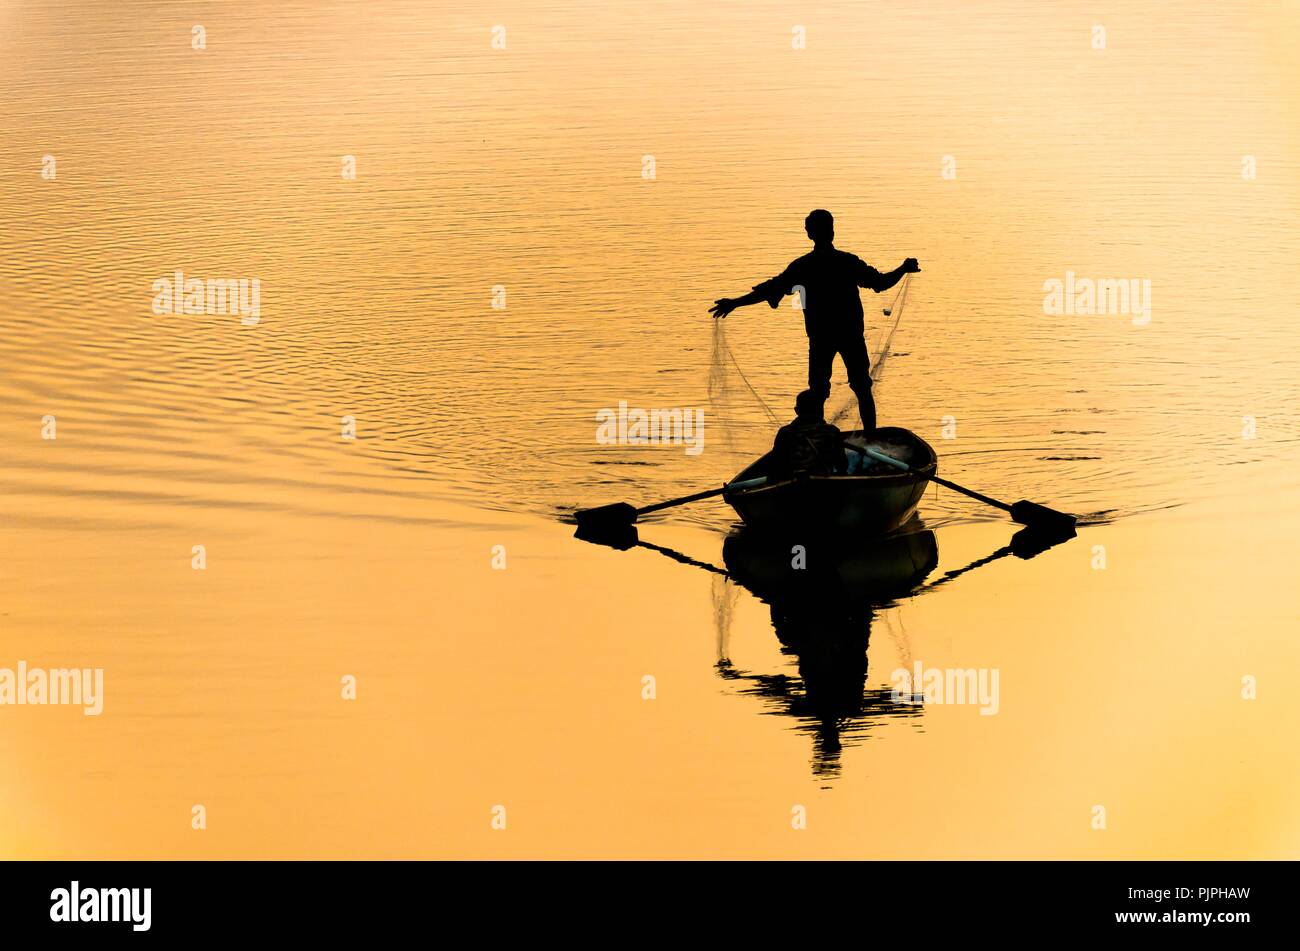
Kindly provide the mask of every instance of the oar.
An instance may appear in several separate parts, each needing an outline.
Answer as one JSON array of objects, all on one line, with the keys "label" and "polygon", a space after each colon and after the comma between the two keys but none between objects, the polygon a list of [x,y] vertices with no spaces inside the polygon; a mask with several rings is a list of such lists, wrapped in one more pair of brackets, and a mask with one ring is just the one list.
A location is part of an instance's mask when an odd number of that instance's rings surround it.
[{"label": "oar", "polygon": [[734,482],[720,487],[638,508],[626,502],[620,502],[574,512],[579,527],[588,530],[610,530],[635,523],[639,516],[663,509],[719,495],[731,491],[757,487],[767,482],[766,476]]},{"label": "oar", "polygon": [[[1049,529],[1073,529],[1076,524],[1076,517],[1027,500],[1022,500],[1010,505],[932,474],[930,480],[972,498],[1008,512],[1015,522],[1028,526]],[[910,471],[911,467],[901,461],[870,448],[845,443],[850,448],[863,453],[876,460],[893,466],[905,471]]]}]

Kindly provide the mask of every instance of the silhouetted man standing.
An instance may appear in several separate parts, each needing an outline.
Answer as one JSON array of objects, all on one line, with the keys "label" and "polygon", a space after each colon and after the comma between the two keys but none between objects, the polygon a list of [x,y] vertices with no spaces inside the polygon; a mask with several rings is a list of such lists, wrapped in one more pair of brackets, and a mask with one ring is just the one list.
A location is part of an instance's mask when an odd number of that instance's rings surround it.
[{"label": "silhouetted man standing", "polygon": [[854,255],[834,248],[833,216],[827,211],[817,208],[806,217],[805,228],[814,250],[792,262],[780,275],[755,286],[750,293],[736,299],[719,298],[709,312],[722,319],[738,307],[766,301],[774,310],[786,294],[800,293],[809,344],[808,387],[824,402],[829,396],[833,359],[838,352],[846,366],[850,387],[858,399],[864,431],[870,434],[877,428],[869,361],[864,338],[864,318],[858,288],[867,288],[880,293],[892,287],[906,274],[920,271],[916,258],[907,258],[896,270],[882,274]]}]

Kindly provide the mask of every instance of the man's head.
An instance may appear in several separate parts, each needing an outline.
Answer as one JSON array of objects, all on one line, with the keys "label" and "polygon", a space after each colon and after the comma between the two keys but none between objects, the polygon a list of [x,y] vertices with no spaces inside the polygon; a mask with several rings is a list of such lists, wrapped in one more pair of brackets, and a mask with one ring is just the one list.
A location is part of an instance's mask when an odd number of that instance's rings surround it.
[{"label": "man's head", "polygon": [[820,395],[811,390],[806,390],[797,395],[795,406],[795,410],[797,418],[808,421],[823,421],[824,401]]},{"label": "man's head", "polygon": [[833,217],[830,212],[823,209],[816,209],[809,213],[805,220],[805,228],[808,236],[815,244],[832,243],[834,234]]}]

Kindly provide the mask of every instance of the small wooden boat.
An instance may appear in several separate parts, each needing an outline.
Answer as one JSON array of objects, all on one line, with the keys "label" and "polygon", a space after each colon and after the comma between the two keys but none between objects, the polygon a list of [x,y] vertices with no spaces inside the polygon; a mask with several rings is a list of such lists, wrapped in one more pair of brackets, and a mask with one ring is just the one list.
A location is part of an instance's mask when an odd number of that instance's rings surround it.
[{"label": "small wooden boat", "polygon": [[[853,474],[788,478],[723,494],[747,525],[758,528],[807,533],[849,532],[857,534],[884,534],[898,529],[912,518],[929,480],[937,468],[937,455],[928,443],[910,431],[896,427],[880,427],[868,441],[862,431],[847,432],[844,439],[851,444],[867,446],[908,464],[912,471],[905,472],[878,461]],[[739,473],[732,482],[770,475],[774,463],[770,452]]]}]

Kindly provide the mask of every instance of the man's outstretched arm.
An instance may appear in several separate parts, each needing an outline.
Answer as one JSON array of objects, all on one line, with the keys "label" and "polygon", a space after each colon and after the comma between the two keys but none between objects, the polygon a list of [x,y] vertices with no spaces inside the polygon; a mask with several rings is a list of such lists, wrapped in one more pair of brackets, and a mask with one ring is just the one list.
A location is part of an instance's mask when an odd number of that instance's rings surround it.
[{"label": "man's outstretched arm", "polygon": [[739,307],[751,305],[759,302],[768,300],[768,295],[756,289],[745,295],[734,299],[724,298],[718,299],[709,311],[716,318],[724,318],[731,312]]},{"label": "man's outstretched arm", "polygon": [[916,258],[909,257],[897,268],[889,272],[882,273],[868,267],[868,277],[861,285],[879,293],[886,291],[893,287],[908,273],[916,273],[920,271],[919,264]]},{"label": "man's outstretched arm", "polygon": [[735,299],[724,298],[717,300],[710,311],[716,317],[724,318],[732,311],[738,307],[750,305],[762,301],[766,302],[774,309],[778,307],[782,298],[792,292],[797,281],[797,276],[792,270],[796,265],[792,265],[779,275],[754,286],[751,292]]}]

